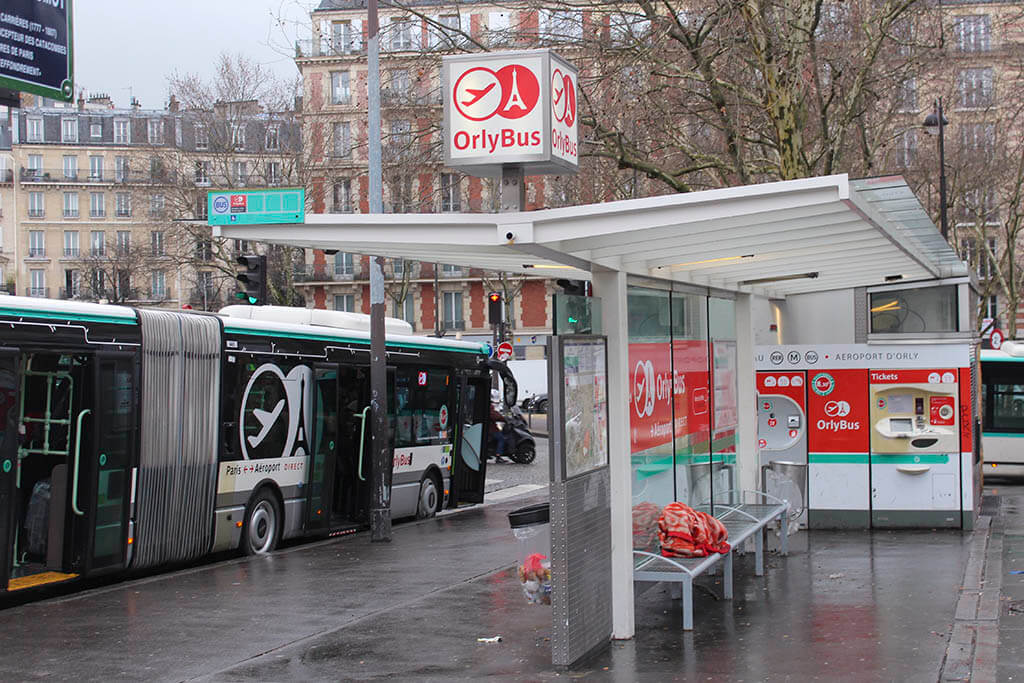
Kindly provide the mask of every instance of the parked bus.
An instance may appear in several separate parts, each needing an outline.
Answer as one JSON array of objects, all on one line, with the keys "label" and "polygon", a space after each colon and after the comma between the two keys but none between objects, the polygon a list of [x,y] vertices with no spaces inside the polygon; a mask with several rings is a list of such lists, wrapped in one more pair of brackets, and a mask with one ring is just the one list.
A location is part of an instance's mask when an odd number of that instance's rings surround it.
[{"label": "parked bus", "polygon": [[982,446],[986,473],[1016,475],[1024,474],[1024,343],[1005,341],[1000,350],[984,350],[980,351],[983,410],[982,429]]},{"label": "parked bus", "polygon": [[[355,528],[367,522],[371,481],[369,354],[368,316],[324,310],[231,306],[214,315],[8,296],[0,299],[0,588],[10,591],[102,574],[191,561],[209,553],[234,549],[267,554],[283,539]],[[394,453],[391,504],[393,517],[427,517],[461,502],[482,502],[485,473],[483,451],[489,414],[490,380],[486,351],[480,344],[415,336],[407,322],[387,319],[388,416]]]}]

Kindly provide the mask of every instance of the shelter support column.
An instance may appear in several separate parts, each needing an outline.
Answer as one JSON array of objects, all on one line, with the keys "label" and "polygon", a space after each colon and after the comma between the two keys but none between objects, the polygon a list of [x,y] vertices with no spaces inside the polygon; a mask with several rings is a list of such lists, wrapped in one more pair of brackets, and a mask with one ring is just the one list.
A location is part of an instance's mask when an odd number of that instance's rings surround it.
[{"label": "shelter support column", "polygon": [[634,636],[634,615],[633,584],[631,486],[629,421],[628,360],[627,276],[623,271],[593,271],[592,282],[595,297],[600,297],[603,331],[607,335],[608,391],[611,518],[611,568],[613,639],[628,639]]},{"label": "shelter support column", "polygon": [[755,365],[754,295],[737,293],[735,305],[735,322],[737,349],[737,408],[738,414],[737,437],[737,461],[739,469],[739,488],[749,490],[759,490],[759,453],[757,435],[757,395]]}]

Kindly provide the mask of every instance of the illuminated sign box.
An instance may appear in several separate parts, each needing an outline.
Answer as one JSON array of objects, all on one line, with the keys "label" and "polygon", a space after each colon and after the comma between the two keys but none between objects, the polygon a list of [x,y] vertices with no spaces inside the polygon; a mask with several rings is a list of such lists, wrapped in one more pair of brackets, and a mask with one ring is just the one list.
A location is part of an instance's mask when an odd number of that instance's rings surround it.
[{"label": "illuminated sign box", "polygon": [[274,188],[274,189],[215,191],[208,192],[208,225],[283,224],[304,223],[305,197],[303,188]]},{"label": "illuminated sign box", "polygon": [[442,90],[444,106],[443,142],[446,165],[474,176],[498,176],[503,165],[521,165],[527,174],[575,173],[578,166],[578,75],[573,66],[549,50],[523,51],[447,56],[442,59]]}]

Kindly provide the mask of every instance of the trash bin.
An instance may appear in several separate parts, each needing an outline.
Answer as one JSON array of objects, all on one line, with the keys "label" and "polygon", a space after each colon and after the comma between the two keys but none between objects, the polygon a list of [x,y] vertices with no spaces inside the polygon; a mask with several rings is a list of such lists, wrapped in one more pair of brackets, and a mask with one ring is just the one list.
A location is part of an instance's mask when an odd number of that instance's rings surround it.
[{"label": "trash bin", "polygon": [[803,512],[806,505],[807,477],[807,464],[790,461],[772,461],[763,468],[763,484],[765,492],[787,501],[791,504],[790,519],[797,519]]},{"label": "trash bin", "polygon": [[517,541],[516,559],[518,574],[526,600],[532,604],[551,604],[550,519],[550,504],[542,503],[518,509],[508,514],[510,526]]}]

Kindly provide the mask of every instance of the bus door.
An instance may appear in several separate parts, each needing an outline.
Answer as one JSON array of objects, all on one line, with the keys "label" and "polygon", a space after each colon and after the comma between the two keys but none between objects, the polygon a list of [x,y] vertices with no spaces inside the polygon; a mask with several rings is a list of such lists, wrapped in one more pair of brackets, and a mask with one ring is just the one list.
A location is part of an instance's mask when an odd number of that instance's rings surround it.
[{"label": "bus door", "polygon": [[368,520],[372,474],[371,426],[370,406],[369,370],[368,366],[338,365],[338,440],[333,492],[332,526],[347,525]]},{"label": "bus door", "polygon": [[0,348],[0,590],[6,590],[14,557],[14,537],[17,517],[17,498],[18,442],[19,353],[16,349]]},{"label": "bus door", "polygon": [[335,488],[338,441],[338,373],[336,366],[316,365],[313,398],[313,434],[307,484],[307,507],[305,517],[305,530],[325,530],[330,526],[333,501],[336,493]]},{"label": "bus door", "polygon": [[126,353],[97,353],[93,359],[92,403],[77,414],[75,429],[77,436],[71,474],[71,507],[76,520],[76,544],[82,551],[82,570],[90,573],[124,567],[129,538],[128,522],[133,468],[137,462],[137,378],[134,355]]},{"label": "bus door", "polygon": [[454,506],[461,502],[472,503],[483,503],[486,471],[486,460],[485,453],[488,443],[490,387],[490,376],[482,377],[464,377],[460,383],[459,418],[459,433],[453,458],[452,481],[453,493],[450,504]]}]

